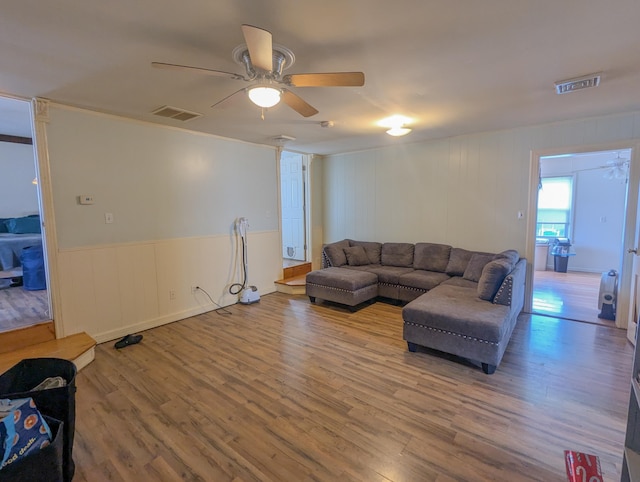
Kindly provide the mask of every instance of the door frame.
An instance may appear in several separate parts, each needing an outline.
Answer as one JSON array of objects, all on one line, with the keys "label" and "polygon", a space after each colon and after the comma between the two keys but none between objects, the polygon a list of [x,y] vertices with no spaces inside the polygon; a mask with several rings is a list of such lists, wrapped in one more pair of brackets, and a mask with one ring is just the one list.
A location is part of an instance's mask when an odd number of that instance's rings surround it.
[{"label": "door frame", "polygon": [[627,254],[627,249],[634,247],[636,227],[636,217],[638,210],[638,190],[640,186],[640,142],[631,140],[568,147],[562,147],[531,150],[530,155],[530,169],[529,202],[527,213],[525,256],[528,261],[528,267],[526,279],[524,312],[532,313],[533,295],[533,262],[535,251],[536,218],[534,215],[537,211],[539,176],[540,170],[540,158],[547,156],[600,151],[630,149],[631,155],[627,193],[625,218],[624,222],[621,267],[618,289],[616,316],[616,326],[620,328],[626,328],[628,323],[628,316],[630,301],[631,277],[633,258]]},{"label": "door frame", "polygon": [[51,179],[48,145],[46,129],[49,122],[49,113],[50,101],[42,98],[33,98],[30,103],[32,124],[32,131],[34,142],[34,153],[36,161],[36,172],[38,180],[38,190],[41,218],[43,226],[42,238],[50,311],[50,318],[53,320],[56,340],[65,336],[64,325],[62,317],[60,284],[58,265],[58,250],[55,219],[53,205],[53,195]]}]

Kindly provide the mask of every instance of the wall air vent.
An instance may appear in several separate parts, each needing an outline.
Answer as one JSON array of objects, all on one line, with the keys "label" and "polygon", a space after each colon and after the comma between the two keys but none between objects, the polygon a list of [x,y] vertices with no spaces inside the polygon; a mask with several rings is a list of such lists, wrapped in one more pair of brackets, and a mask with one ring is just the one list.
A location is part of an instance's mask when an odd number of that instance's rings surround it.
[{"label": "wall air vent", "polygon": [[596,73],[581,77],[557,82],[555,84],[557,94],[562,94],[584,89],[598,86],[601,78],[602,72]]},{"label": "wall air vent", "polygon": [[167,118],[171,118],[182,121],[188,121],[202,116],[202,114],[191,112],[181,109],[169,106],[164,106],[152,111],[152,114]]}]

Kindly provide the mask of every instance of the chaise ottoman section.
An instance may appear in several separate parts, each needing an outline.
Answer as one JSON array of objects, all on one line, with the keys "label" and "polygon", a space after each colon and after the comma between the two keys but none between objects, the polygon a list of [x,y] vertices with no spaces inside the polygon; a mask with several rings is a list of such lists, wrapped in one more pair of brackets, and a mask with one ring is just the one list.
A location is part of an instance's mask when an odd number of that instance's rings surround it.
[{"label": "chaise ottoman section", "polygon": [[406,305],[403,309],[403,338],[409,341],[410,351],[416,344],[481,362],[485,373],[493,373],[503,355],[514,325],[511,321],[509,306],[491,303],[478,299],[475,288],[451,285],[440,285]]},{"label": "chaise ottoman section", "polygon": [[353,307],[372,299],[378,295],[378,276],[374,273],[363,271],[337,267],[331,267],[320,270],[313,271],[307,274],[306,279],[306,293],[311,302],[315,302],[316,298],[338,303]]}]

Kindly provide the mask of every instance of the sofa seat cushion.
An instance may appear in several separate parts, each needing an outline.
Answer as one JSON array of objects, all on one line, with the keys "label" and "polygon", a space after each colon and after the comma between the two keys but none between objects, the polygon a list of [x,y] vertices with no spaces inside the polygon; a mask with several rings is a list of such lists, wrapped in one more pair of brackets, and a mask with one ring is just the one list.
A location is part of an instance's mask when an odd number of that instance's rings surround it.
[{"label": "sofa seat cushion", "polygon": [[334,288],[350,291],[355,291],[377,283],[379,278],[373,273],[359,270],[348,269],[337,267],[329,267],[329,268],[313,271],[307,274],[306,279],[306,283],[326,286],[330,286]]},{"label": "sofa seat cushion", "polygon": [[440,284],[446,285],[457,286],[461,287],[470,288],[474,290],[477,290],[478,283],[458,276],[453,276]]},{"label": "sofa seat cushion", "polygon": [[509,307],[495,304],[479,299],[474,288],[449,285],[440,285],[409,303],[404,307],[402,312],[405,323],[411,323],[437,330],[496,344],[500,343],[509,329]]},{"label": "sofa seat cushion", "polygon": [[349,265],[345,265],[341,267],[344,269],[356,270],[363,271],[372,271],[377,267],[381,267],[381,265],[376,265],[366,264],[368,265],[355,266]]},{"label": "sofa seat cushion", "polygon": [[399,279],[399,285],[426,290],[431,290],[450,277],[444,273],[422,270],[415,270],[415,271],[401,275]]},{"label": "sofa seat cushion", "polygon": [[406,274],[414,271],[413,268],[400,267],[394,266],[379,266],[375,267],[369,266],[368,272],[376,274],[380,283],[399,284],[400,277]]}]

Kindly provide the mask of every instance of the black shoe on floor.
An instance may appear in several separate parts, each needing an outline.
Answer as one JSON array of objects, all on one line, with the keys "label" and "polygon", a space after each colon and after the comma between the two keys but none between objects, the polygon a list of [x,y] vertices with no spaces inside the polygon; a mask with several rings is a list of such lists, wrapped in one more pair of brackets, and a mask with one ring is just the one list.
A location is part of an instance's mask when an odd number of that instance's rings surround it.
[{"label": "black shoe on floor", "polygon": [[120,349],[128,346],[131,345],[139,343],[142,339],[144,335],[136,335],[131,334],[127,335],[117,342],[114,345],[116,349]]}]

